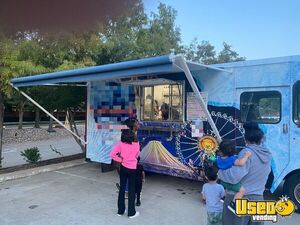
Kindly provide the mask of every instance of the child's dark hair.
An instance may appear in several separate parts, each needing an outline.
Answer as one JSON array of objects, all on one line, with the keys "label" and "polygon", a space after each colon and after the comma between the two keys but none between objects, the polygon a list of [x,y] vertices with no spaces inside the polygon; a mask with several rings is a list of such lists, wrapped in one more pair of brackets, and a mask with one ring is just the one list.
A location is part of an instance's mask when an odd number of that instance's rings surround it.
[{"label": "child's dark hair", "polygon": [[129,129],[133,130],[133,128],[136,122],[138,122],[138,120],[137,119],[133,117],[131,117],[127,118],[124,122],[123,120],[122,124],[127,126]]},{"label": "child's dark hair", "polygon": [[215,166],[212,166],[205,168],[205,175],[209,181],[216,181],[218,177],[218,168]]},{"label": "child's dark hair", "polygon": [[245,123],[243,126],[245,130],[245,139],[250,143],[259,144],[257,145],[261,144],[261,142],[263,138],[264,134],[262,130],[259,127],[257,123]]},{"label": "child's dark hair", "polygon": [[121,135],[121,142],[129,144],[133,144],[131,143],[134,142],[135,132],[130,129],[122,129],[121,132],[122,132]]},{"label": "child's dark hair", "polygon": [[236,151],[234,143],[230,141],[225,140],[221,142],[219,146],[219,150],[223,155],[224,156],[230,156],[228,157],[235,155],[236,153]]}]

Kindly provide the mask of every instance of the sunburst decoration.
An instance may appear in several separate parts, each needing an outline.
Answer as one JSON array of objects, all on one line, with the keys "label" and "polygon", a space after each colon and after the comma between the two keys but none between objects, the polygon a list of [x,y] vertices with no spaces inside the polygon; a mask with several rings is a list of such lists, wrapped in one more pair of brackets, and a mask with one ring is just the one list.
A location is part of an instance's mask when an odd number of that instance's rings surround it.
[{"label": "sunburst decoration", "polygon": [[[177,155],[180,161],[185,164],[189,163],[191,159],[196,167],[201,167],[203,163],[204,158],[211,160],[215,160],[216,156],[216,152],[218,149],[218,142],[216,141],[216,137],[213,131],[209,125],[207,126],[205,134],[202,138],[192,137],[191,132],[191,122],[187,122],[182,125],[180,130],[177,134],[175,139],[176,141],[175,146]],[[225,113],[223,113],[212,111],[211,115],[222,139],[230,140],[235,142],[237,150],[243,149],[245,143],[244,134],[244,130],[242,124],[240,123],[231,116],[229,116]],[[203,144],[208,146],[208,149],[200,144],[205,140]],[[205,137],[207,139],[201,139]],[[213,149],[210,147],[214,147]]]}]

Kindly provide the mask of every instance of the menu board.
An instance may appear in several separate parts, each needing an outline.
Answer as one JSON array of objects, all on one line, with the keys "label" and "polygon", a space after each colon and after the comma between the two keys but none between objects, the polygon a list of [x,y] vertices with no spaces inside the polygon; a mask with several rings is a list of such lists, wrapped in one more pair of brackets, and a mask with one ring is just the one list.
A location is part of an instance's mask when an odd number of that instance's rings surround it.
[{"label": "menu board", "polygon": [[[187,121],[205,120],[207,119],[203,110],[200,105],[199,100],[196,96],[194,92],[188,92],[187,95]],[[204,101],[206,106],[207,106],[208,93],[206,92],[202,92],[200,93]]]}]

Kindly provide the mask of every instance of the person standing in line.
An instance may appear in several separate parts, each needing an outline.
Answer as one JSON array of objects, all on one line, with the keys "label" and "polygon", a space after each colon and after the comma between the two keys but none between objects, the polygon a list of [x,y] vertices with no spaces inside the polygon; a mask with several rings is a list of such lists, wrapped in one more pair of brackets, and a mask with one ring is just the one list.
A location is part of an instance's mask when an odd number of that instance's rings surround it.
[{"label": "person standing in line", "polygon": [[[245,153],[243,157],[239,159],[236,155],[236,150],[233,142],[224,140],[220,143],[219,148],[220,156],[217,157],[217,166],[219,170],[219,173],[222,173],[222,170],[226,170],[232,167],[233,166],[243,166],[247,163],[246,162],[251,155],[251,152],[247,151]],[[226,190],[230,190],[236,192],[234,197],[233,200],[228,207],[231,212],[235,213],[236,209],[235,200],[243,198],[245,191],[244,187],[242,186],[241,182],[240,182],[236,184],[227,183],[225,179],[225,181],[220,179],[219,182],[225,189]]]},{"label": "person standing in line", "polygon": [[222,223],[222,216],[223,204],[221,200],[225,195],[225,191],[222,185],[221,185],[217,183],[218,177],[218,171],[217,167],[213,166],[212,166],[205,169],[205,178],[209,181],[203,185],[202,192],[202,197],[206,204],[207,212],[207,225],[221,225]]},{"label": "person standing in line", "polygon": [[118,142],[111,151],[110,156],[115,161],[120,163],[120,188],[118,198],[118,210],[117,215],[120,216],[124,215],[125,211],[125,193],[126,183],[128,179],[128,218],[134,218],[140,215],[135,209],[135,184],[137,164],[137,159],[139,155],[139,142],[134,142],[135,138],[135,134],[132,130],[128,129],[123,129],[121,136],[121,141]]},{"label": "person standing in line", "polygon": [[138,119],[137,119],[134,117],[130,117],[124,121],[123,124],[125,125],[135,133],[135,138],[134,142],[138,142],[138,138],[137,133],[140,127],[140,123],[139,123]]},{"label": "person standing in line", "polygon": [[[125,125],[131,130],[135,133],[134,142],[138,142],[138,138],[137,133],[140,126],[139,121],[134,117],[131,117],[127,118],[124,122],[123,120],[122,124]],[[128,199],[128,179],[126,183],[125,194],[125,199]],[[118,183],[116,183],[116,186],[119,191],[120,189],[120,184]],[[119,174],[119,165],[117,165],[117,168]]]},{"label": "person standing in line", "polygon": [[[244,124],[246,145],[239,154],[239,157],[243,156],[247,150],[252,153],[246,162],[245,166],[234,166],[226,170],[222,170],[219,174],[220,179],[229,181],[229,183],[236,183],[241,182],[245,189],[245,193],[244,198],[247,198],[249,200],[255,200],[259,201],[264,200],[263,193],[265,189],[265,185],[269,175],[271,168],[270,164],[271,164],[272,155],[270,151],[262,145],[262,141],[264,137],[264,134],[260,128],[259,128],[257,123],[250,123]],[[263,225],[265,222],[252,222],[250,216],[244,216],[238,217],[232,213],[228,208],[228,206],[233,199],[235,193],[231,191],[228,191],[225,198],[223,210],[223,225]]]},{"label": "person standing in line", "polygon": [[136,175],[136,184],[135,188],[136,194],[136,206],[140,206],[141,204],[141,193],[143,184],[145,181],[145,174],[143,165],[139,163],[140,157],[138,157],[138,161]]}]

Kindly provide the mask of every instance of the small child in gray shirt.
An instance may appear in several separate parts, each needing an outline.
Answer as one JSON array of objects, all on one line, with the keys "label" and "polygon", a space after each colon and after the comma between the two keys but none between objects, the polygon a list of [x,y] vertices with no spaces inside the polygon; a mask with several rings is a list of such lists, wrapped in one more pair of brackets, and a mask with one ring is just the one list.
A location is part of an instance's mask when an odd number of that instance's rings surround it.
[{"label": "small child in gray shirt", "polygon": [[207,213],[207,225],[221,225],[222,223],[222,218],[223,204],[221,200],[225,195],[225,191],[222,185],[221,185],[217,183],[218,177],[217,172],[218,174],[218,169],[214,166],[212,167],[206,168],[205,175],[207,179],[209,182],[204,184],[202,190],[202,196],[206,203]]}]

